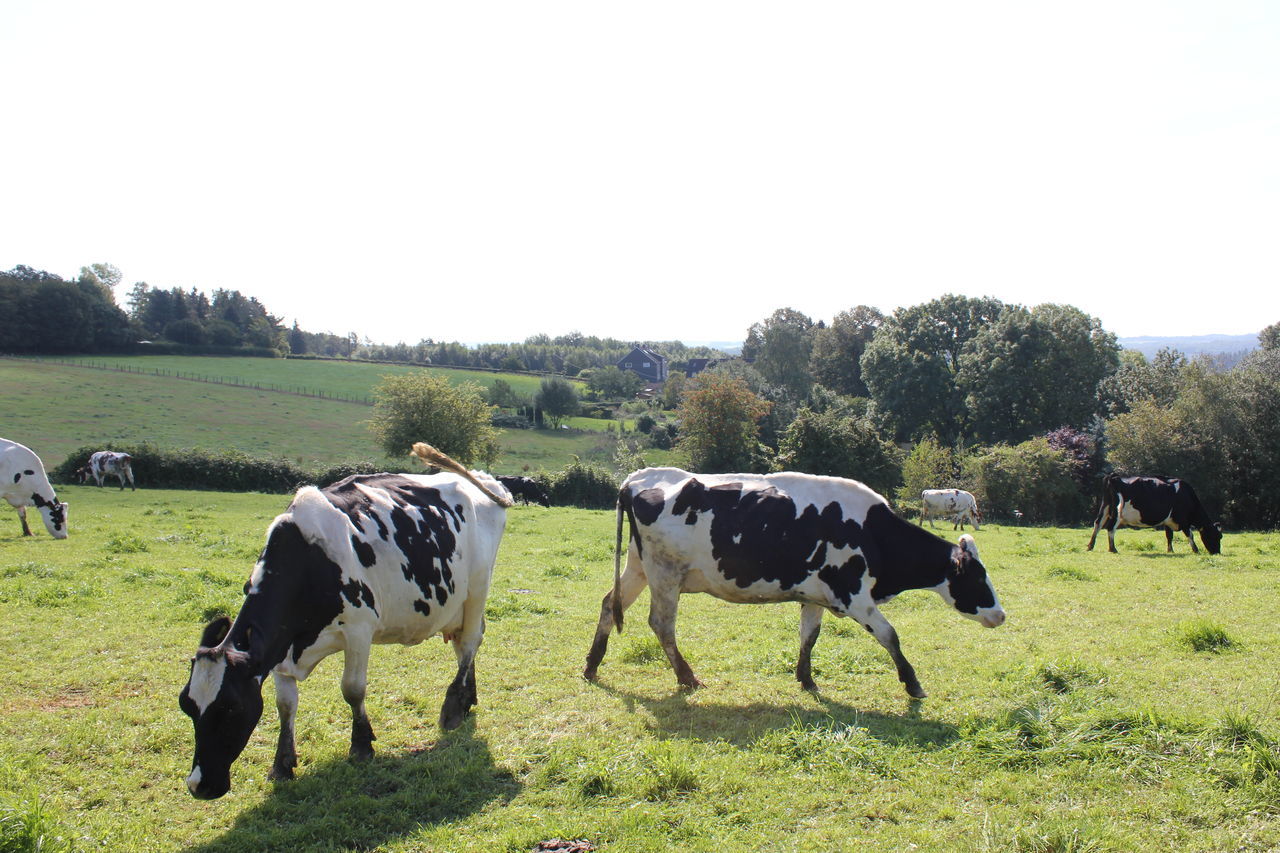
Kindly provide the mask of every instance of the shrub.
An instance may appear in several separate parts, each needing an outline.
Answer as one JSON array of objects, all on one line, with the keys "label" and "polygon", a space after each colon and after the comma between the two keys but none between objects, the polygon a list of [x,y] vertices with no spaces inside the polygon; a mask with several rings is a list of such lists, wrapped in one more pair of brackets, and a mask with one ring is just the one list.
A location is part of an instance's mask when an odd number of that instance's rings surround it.
[{"label": "shrub", "polygon": [[1072,467],[1064,452],[1052,449],[1044,438],[1036,438],[1014,446],[998,445],[969,456],[964,463],[966,476],[970,481],[985,516],[996,518],[1010,518],[1016,510],[1022,511],[1024,520],[1035,523],[1077,523],[1089,512],[1088,501],[1078,488],[1072,476]]},{"label": "shrub", "polygon": [[1209,620],[1203,619],[1183,624],[1179,629],[1179,639],[1182,644],[1197,652],[1219,653],[1237,647],[1238,644],[1223,627]]},{"label": "shrub", "polygon": [[784,433],[774,467],[778,470],[791,470],[814,474],[842,477],[862,481],[879,492],[886,493],[900,480],[899,453],[893,445],[881,439],[866,419],[844,417],[834,412],[817,413],[805,406]]},{"label": "shrub", "polygon": [[573,506],[590,509],[608,509],[615,506],[618,494],[619,483],[609,471],[586,463],[575,457],[574,462],[564,470],[547,478],[542,484],[547,491],[553,504],[559,506]]}]

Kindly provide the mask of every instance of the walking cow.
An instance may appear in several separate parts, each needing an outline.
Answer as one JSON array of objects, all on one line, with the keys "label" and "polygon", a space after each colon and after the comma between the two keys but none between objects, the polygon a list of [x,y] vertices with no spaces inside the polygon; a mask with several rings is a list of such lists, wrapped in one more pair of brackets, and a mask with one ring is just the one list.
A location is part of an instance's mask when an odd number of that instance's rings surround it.
[{"label": "walking cow", "polygon": [[1109,552],[1116,553],[1114,532],[1117,526],[1155,528],[1164,528],[1168,554],[1173,552],[1173,531],[1184,531],[1194,553],[1199,553],[1191,531],[1198,529],[1205,548],[1212,555],[1220,554],[1222,535],[1220,528],[1211,519],[1189,483],[1178,478],[1155,476],[1122,477],[1114,472],[1104,477],[1103,492],[1087,550],[1092,550],[1100,527],[1107,530]]},{"label": "walking cow", "polygon": [[[801,605],[800,647],[795,676],[806,689],[816,689],[811,676],[811,655],[825,610],[855,619],[874,635],[891,656],[909,696],[926,696],[911,665],[901,653],[898,635],[877,607],[905,590],[931,588],[963,615],[994,628],[1006,619],[971,536],[963,534],[955,546],[893,514],[883,497],[857,481],[795,473],[702,475],[671,468],[650,468],[633,473],[622,485],[618,498],[614,588],[603,599],[600,617],[583,676],[594,681],[613,626],[621,630],[623,612],[648,584],[651,598],[649,624],[658,637],[682,687],[702,686],[675,644],[675,622],[678,598],[684,592],[705,592],[735,604],[798,601]],[[628,520],[630,533],[625,573],[619,573],[624,514]]]},{"label": "walking cow", "polygon": [[980,530],[979,523],[981,517],[973,493],[960,489],[939,489],[935,490],[924,490],[921,494],[921,525],[927,519],[932,527],[932,517],[952,518],[954,531],[958,526],[962,531],[966,520],[974,526],[975,530]]},{"label": "walking cow", "polygon": [[352,711],[351,758],[372,757],[374,735],[364,706],[370,644],[398,642],[410,646],[439,633],[452,642],[459,666],[439,714],[442,728],[458,727],[477,699],[474,658],[482,639],[486,598],[510,499],[501,485],[483,473],[467,471],[426,444],[417,444],[414,454],[449,471],[431,475],[376,474],[351,476],[323,490],[310,486],[299,489],[288,509],[268,526],[266,545],[247,584],[245,601],[234,623],[224,617],[207,625],[178,704],[194,723],[195,751],[187,788],[199,799],[219,798],[230,789],[230,766],[243,750],[262,713],[261,680],[272,673],[281,728],[270,778],[292,778],[297,762],[293,735],[299,682],[325,657],[342,649],[345,660],[340,688]]},{"label": "walking cow", "polygon": [[34,505],[38,510],[49,534],[57,539],[64,539],[68,537],[67,516],[67,504],[58,501],[40,458],[26,446],[0,437],[0,497],[16,509],[19,516],[23,537],[32,535],[27,519],[26,508]]},{"label": "walking cow", "polygon": [[136,490],[132,465],[132,458],[128,453],[108,451],[97,451],[92,454],[87,464],[76,471],[81,483],[87,482],[88,478],[92,476],[98,486],[102,487],[104,478],[113,475],[119,479],[119,489],[123,490],[126,480],[132,489]]}]

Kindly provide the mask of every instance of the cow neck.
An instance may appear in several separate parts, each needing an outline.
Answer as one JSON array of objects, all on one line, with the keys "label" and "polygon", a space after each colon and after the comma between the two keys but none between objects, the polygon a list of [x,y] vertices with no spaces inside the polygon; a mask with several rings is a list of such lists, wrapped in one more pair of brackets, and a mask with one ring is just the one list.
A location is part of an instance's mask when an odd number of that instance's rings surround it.
[{"label": "cow neck", "polygon": [[872,566],[872,573],[875,578],[874,593],[876,598],[894,595],[906,590],[934,588],[945,581],[947,568],[953,559],[956,546],[920,527],[897,516],[885,504],[878,504],[869,509],[864,529],[875,544],[878,558]]},{"label": "cow neck", "polygon": [[285,659],[291,646],[307,647],[335,615],[317,604],[316,600],[324,584],[320,582],[310,564],[318,558],[333,566],[319,547],[305,541],[293,522],[282,522],[273,528],[262,556],[260,576],[248,595],[224,642],[248,653],[254,675],[261,677]]}]

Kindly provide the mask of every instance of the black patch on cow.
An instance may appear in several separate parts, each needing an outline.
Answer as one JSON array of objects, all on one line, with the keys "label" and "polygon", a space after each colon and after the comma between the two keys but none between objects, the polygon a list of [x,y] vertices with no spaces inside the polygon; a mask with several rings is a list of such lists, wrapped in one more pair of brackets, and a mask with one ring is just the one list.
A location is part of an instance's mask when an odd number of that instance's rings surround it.
[{"label": "black patch on cow", "polygon": [[906,521],[896,515],[885,504],[876,504],[869,509],[864,525],[867,536],[867,550],[873,578],[872,597],[877,602],[882,602],[906,590],[936,587],[946,581],[957,611],[974,614],[981,608],[994,607],[995,601],[983,564],[961,548],[912,523]]},{"label": "black patch on cow", "polygon": [[18,483],[23,475],[22,472],[14,473],[13,481],[15,484]]},{"label": "black patch on cow", "polygon": [[368,568],[374,565],[377,559],[373,547],[368,543],[363,541],[357,536],[354,535],[350,537],[352,546],[362,566]]},{"label": "black patch on cow", "polygon": [[[405,476],[392,474],[351,476],[324,490],[324,495],[356,524],[360,518],[373,518],[381,533],[384,529],[405,560],[401,566],[405,578],[414,582],[422,594],[413,604],[417,611],[428,616],[432,602],[444,603],[455,590],[450,562],[457,552],[457,534],[465,522],[463,507],[448,505],[437,488],[423,485]],[[380,492],[390,500],[389,525],[373,511],[373,500],[356,486]]]},{"label": "black patch on cow", "polygon": [[665,501],[665,496],[660,488],[645,489],[632,497],[630,502],[637,522],[646,525],[652,525],[661,515]]},{"label": "black patch on cow", "polygon": [[347,601],[356,607],[365,606],[376,611],[374,596],[372,589],[366,584],[360,581],[353,579],[342,585],[342,592]]},{"label": "black patch on cow", "polygon": [[722,575],[744,589],[760,581],[776,584],[783,590],[794,588],[816,571],[837,597],[849,603],[861,588],[861,577],[867,565],[862,555],[854,554],[839,566],[827,566],[829,550],[858,549],[863,545],[861,527],[854,519],[846,518],[841,504],[833,502],[822,508],[810,503],[800,510],[794,500],[774,487],[744,490],[742,483],[725,484],[708,488],[695,478],[686,483],[672,504],[671,515],[684,515],[686,524],[695,524],[703,513],[711,513],[710,535],[713,556]]}]

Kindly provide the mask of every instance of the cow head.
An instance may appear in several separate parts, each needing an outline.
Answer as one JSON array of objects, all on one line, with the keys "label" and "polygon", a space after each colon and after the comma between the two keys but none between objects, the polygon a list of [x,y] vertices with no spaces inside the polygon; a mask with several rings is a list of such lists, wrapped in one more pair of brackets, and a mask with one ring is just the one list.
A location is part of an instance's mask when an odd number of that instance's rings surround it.
[{"label": "cow head", "polygon": [[86,483],[91,475],[91,470],[89,465],[84,466],[76,469],[73,475],[77,482],[82,484]]},{"label": "cow head", "polygon": [[951,562],[944,581],[937,588],[938,593],[963,615],[991,628],[997,627],[1005,621],[1005,613],[1000,605],[993,586],[979,557],[976,542],[971,535],[963,534],[953,549]]},{"label": "cow head", "polygon": [[230,766],[244,749],[262,714],[263,706],[260,677],[252,672],[249,654],[225,643],[232,622],[225,616],[212,622],[205,628],[200,647],[192,661],[190,677],[179,698],[179,706],[192,719],[195,733],[195,750],[191,772],[186,783],[193,796],[202,799],[215,799],[230,791]]},{"label": "cow head", "polygon": [[1212,555],[1218,555],[1221,550],[1221,543],[1223,536],[1220,527],[1216,524],[1211,524],[1200,529],[1200,538],[1207,551]]},{"label": "cow head", "polygon": [[32,498],[40,513],[46,529],[53,538],[65,540],[68,536],[68,527],[67,523],[68,505],[64,502],[59,502],[55,499],[51,501],[43,499],[39,494],[35,494]]}]

